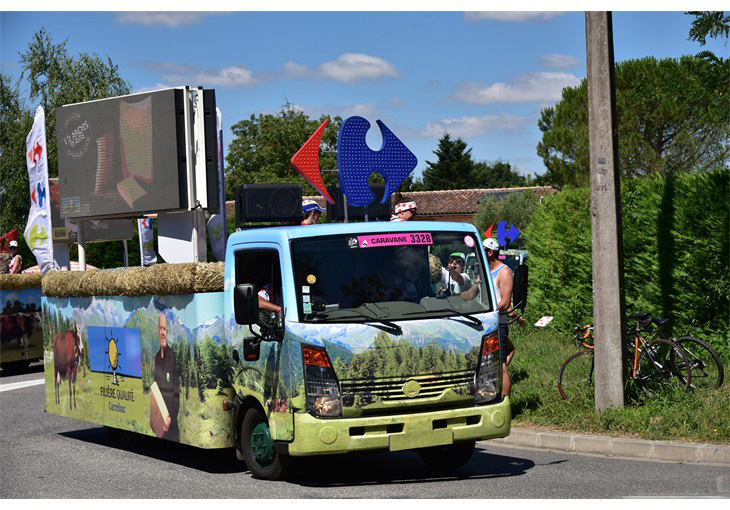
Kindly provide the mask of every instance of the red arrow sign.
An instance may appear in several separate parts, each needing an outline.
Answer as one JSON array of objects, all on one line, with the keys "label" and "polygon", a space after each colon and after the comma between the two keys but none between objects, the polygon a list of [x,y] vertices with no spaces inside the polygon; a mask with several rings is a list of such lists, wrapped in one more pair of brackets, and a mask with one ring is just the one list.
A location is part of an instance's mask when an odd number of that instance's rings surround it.
[{"label": "red arrow sign", "polygon": [[334,200],[330,196],[326,189],[323,181],[319,164],[319,149],[324,130],[331,119],[326,119],[323,123],[291,159],[291,164],[315,189],[321,193],[330,204],[334,204]]}]

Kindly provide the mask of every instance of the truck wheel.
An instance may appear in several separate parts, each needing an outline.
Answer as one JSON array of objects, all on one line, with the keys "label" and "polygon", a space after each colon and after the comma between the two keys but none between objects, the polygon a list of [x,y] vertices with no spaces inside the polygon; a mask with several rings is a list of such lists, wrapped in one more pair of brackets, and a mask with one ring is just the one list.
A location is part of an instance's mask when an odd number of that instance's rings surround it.
[{"label": "truck wheel", "polygon": [[447,471],[453,471],[465,465],[470,459],[473,453],[475,445],[475,441],[470,441],[455,444],[425,448],[417,450],[423,462],[432,468]]},{"label": "truck wheel", "polygon": [[288,458],[286,460],[283,455],[278,454],[274,448],[274,442],[271,437],[269,426],[265,417],[257,408],[249,408],[243,417],[241,432],[241,441],[242,453],[247,466],[254,478],[269,480],[279,480],[285,477]]}]

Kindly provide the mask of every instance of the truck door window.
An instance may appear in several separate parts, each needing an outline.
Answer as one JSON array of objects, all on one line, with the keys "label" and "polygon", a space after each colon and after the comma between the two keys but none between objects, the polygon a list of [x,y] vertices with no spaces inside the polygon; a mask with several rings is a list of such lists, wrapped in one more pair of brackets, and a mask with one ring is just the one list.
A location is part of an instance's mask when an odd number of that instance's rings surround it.
[{"label": "truck door window", "polygon": [[269,249],[246,249],[235,252],[235,284],[252,284],[256,286],[260,297],[269,302],[282,306],[283,301],[281,272],[278,251]]}]

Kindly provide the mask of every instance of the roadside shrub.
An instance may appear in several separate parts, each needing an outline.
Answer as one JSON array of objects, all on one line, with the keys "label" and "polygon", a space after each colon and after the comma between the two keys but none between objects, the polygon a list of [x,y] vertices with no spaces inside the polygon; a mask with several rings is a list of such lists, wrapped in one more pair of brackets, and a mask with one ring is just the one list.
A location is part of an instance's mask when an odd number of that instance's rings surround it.
[{"label": "roadside shrub", "polygon": [[[671,319],[669,334],[705,337],[726,360],[730,359],[730,259],[730,171],[724,170],[709,173],[672,175],[665,177],[634,179],[623,182],[621,192],[626,300],[636,305],[635,310],[646,310],[657,316]],[[592,290],[590,192],[589,188],[573,188],[545,197],[542,207],[537,209],[525,231],[530,267],[530,290],[528,310],[531,317],[550,315],[555,316],[555,326],[567,332],[571,326],[592,321]]]},{"label": "roadside shrub", "polygon": [[511,223],[521,231],[523,232],[540,203],[540,196],[531,191],[524,191],[522,192],[513,192],[508,194],[503,198],[497,200],[494,196],[486,195],[481,204],[479,210],[474,218],[474,224],[482,234],[493,224],[495,225],[501,221],[506,221]]}]

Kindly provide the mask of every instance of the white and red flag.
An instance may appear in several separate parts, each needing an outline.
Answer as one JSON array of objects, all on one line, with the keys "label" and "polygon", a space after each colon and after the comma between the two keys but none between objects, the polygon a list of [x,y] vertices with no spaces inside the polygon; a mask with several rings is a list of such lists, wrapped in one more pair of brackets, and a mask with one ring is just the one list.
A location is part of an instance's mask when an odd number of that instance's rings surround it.
[{"label": "white and red flag", "polygon": [[53,250],[50,200],[44,111],[42,107],[38,106],[31,131],[26,138],[26,159],[29,175],[30,197],[31,201],[27,224],[24,233],[25,240],[35,256],[42,273],[44,274],[51,269],[58,269],[58,265],[54,262]]}]

